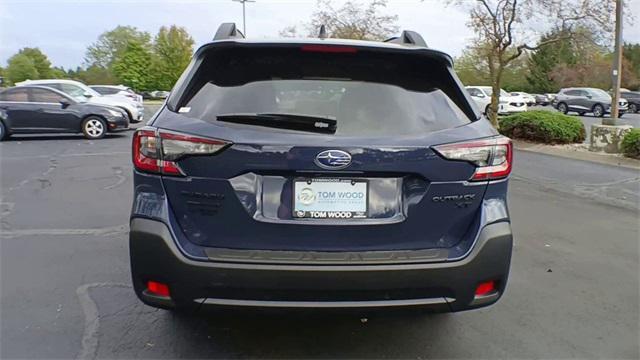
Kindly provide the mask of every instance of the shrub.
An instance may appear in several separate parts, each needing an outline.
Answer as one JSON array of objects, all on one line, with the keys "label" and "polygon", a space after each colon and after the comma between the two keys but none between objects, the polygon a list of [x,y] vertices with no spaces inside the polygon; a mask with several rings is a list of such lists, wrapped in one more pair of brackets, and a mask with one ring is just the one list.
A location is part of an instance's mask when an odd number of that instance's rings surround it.
[{"label": "shrub", "polygon": [[640,159],[640,128],[635,128],[630,131],[624,135],[621,145],[622,152],[625,156],[633,158]]},{"label": "shrub", "polygon": [[536,110],[510,115],[499,120],[499,132],[504,135],[516,139],[521,139],[551,144],[577,143],[581,143],[585,140],[586,132],[583,124],[579,118],[565,115],[558,112]]}]

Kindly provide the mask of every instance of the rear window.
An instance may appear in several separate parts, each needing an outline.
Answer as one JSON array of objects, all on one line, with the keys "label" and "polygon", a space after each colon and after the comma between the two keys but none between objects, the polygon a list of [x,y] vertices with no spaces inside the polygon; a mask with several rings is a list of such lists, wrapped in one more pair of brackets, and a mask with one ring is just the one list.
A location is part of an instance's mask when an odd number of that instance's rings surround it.
[{"label": "rear window", "polygon": [[228,126],[233,126],[217,120],[219,115],[240,114],[291,114],[334,119],[337,123],[335,136],[392,135],[411,135],[464,125],[472,121],[460,108],[467,102],[448,67],[439,60],[422,56],[359,51],[352,53],[330,53],[304,52],[299,49],[266,48],[258,49],[234,48],[210,50],[197,70],[177,110],[184,115]]}]

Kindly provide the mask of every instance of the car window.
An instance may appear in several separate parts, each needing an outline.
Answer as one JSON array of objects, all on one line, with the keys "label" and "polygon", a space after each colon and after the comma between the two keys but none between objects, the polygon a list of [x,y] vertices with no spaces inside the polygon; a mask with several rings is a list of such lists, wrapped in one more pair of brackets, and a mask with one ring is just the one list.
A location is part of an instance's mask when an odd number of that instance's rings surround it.
[{"label": "car window", "polygon": [[12,88],[14,89],[10,89],[3,91],[5,92],[0,93],[0,101],[23,102],[28,102],[28,94],[26,89],[22,88]]},{"label": "car window", "polygon": [[184,99],[177,109],[182,115],[216,123],[221,126],[238,126],[217,120],[218,115],[275,113],[301,115],[334,119],[338,122],[335,136],[392,135],[415,135],[471,123],[470,119],[458,106],[454,100],[462,101],[453,90],[461,91],[445,66],[417,56],[366,53],[362,54],[333,54],[321,56],[282,49],[270,49],[252,49],[252,54],[222,54],[206,58],[192,82],[197,85],[187,91],[188,97]]},{"label": "car window", "polygon": [[107,87],[90,87],[94,90],[103,95],[110,95],[119,93],[120,90],[118,89]]},{"label": "car window", "polygon": [[467,90],[471,96],[483,96],[482,92],[479,89],[475,88],[468,88]]},{"label": "car window", "polygon": [[85,91],[80,87],[76,85],[70,84],[60,83],[62,84],[59,84],[60,89],[65,93],[73,97],[84,97]]},{"label": "car window", "polygon": [[44,89],[39,89],[35,88],[30,90],[30,102],[53,103],[58,103],[61,101],[66,100],[66,98],[55,92],[50,90]]},{"label": "car window", "polygon": [[578,90],[568,90],[564,92],[565,95],[572,96],[580,96],[581,94],[582,93]]}]

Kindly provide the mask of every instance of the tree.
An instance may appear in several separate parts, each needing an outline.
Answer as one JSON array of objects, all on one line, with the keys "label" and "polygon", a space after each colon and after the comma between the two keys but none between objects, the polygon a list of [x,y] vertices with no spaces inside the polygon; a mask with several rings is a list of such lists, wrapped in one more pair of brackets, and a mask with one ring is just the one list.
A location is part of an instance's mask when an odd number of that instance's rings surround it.
[{"label": "tree", "polygon": [[129,44],[134,42],[144,47],[150,47],[150,43],[151,37],[149,33],[137,30],[137,28],[130,26],[117,26],[117,27],[100,35],[97,41],[88,47],[85,57],[85,61],[89,66],[96,65],[107,69],[111,69],[112,64],[118,59],[125,50]]},{"label": "tree", "polygon": [[155,39],[153,47],[154,55],[153,68],[156,88],[164,90],[170,90],[189,63],[193,52],[194,41],[185,28],[173,25],[170,27],[161,27]]},{"label": "tree", "polygon": [[29,79],[38,79],[39,75],[36,67],[33,60],[27,55],[18,53],[10,58],[8,61],[8,65],[4,72],[9,83],[12,84]]},{"label": "tree", "polygon": [[[469,9],[470,19],[469,25],[477,35],[476,42],[482,44],[485,49],[489,75],[493,92],[491,106],[491,122],[497,126],[497,113],[499,97],[499,90],[502,85],[505,68],[512,62],[528,51],[534,51],[546,46],[572,37],[577,29],[584,28],[591,30],[594,35],[604,37],[611,33],[613,21],[612,17],[615,4],[612,0],[478,0],[472,3],[460,0],[453,0],[454,4]],[[540,41],[535,45],[530,45],[528,36],[544,29],[545,25],[560,30],[561,35]]]},{"label": "tree", "polygon": [[74,73],[68,72],[69,76],[82,82],[88,84],[116,84],[117,80],[111,70],[97,65],[92,65],[85,69],[78,68]]},{"label": "tree", "polygon": [[[640,44],[626,43],[623,47],[623,54],[624,58],[627,62],[631,72],[633,73],[636,79],[640,79]],[[640,83],[635,86],[630,86],[628,87],[635,88],[640,87]],[[622,80],[625,81],[624,77]]]},{"label": "tree", "polygon": [[[465,85],[484,86],[491,86],[491,80],[489,76],[487,53],[486,49],[480,45],[467,47],[463,52],[462,55],[455,60],[454,65],[457,74],[460,79]],[[527,58],[523,57],[512,62],[505,67],[502,84],[502,88],[508,91],[525,91],[530,89],[526,81],[529,71],[527,65]]]},{"label": "tree", "polygon": [[[383,40],[392,36],[397,33],[399,28],[396,24],[398,20],[398,15],[386,15],[383,12],[387,5],[387,0],[373,0],[365,6],[358,1],[349,1],[341,3],[342,7],[336,8],[332,0],[317,0],[316,9],[312,15],[311,21],[303,25],[310,37],[317,37],[320,29],[321,25],[325,25],[329,37],[345,39],[370,40]],[[297,26],[289,26],[280,31],[280,35],[286,37],[298,37]]]},{"label": "tree", "polygon": [[147,90],[150,77],[151,79],[150,68],[152,59],[152,55],[146,46],[135,41],[131,41],[117,58],[112,65],[114,74],[121,82],[137,91]]},{"label": "tree", "polygon": [[20,50],[17,54],[22,54],[28,57],[32,60],[35,67],[38,72],[38,77],[35,79],[46,79],[52,77],[51,68],[51,63],[46,55],[38,48],[31,48],[27,47]]}]

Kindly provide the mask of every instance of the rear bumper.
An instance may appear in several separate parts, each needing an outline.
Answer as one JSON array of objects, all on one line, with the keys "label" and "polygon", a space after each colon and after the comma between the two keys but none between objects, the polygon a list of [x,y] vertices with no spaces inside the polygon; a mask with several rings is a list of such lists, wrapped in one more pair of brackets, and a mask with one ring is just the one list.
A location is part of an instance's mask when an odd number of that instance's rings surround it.
[{"label": "rear bumper", "polygon": [[[130,249],[132,276],[135,292],[142,301],[151,306],[170,308],[179,305],[207,305],[299,308],[378,308],[404,306],[425,306],[437,311],[459,311],[486,306],[496,302],[504,292],[508,277],[512,247],[511,227],[507,221],[488,225],[483,228],[470,254],[462,260],[451,262],[396,264],[338,265],[267,264],[214,261],[196,261],[185,257],[177,247],[167,226],[162,222],[134,217],[131,222],[130,239]],[[170,287],[171,298],[153,296],[146,291],[146,283],[150,280],[166,283]],[[480,297],[474,295],[475,289],[479,283],[492,280],[497,282],[497,291]]]}]

